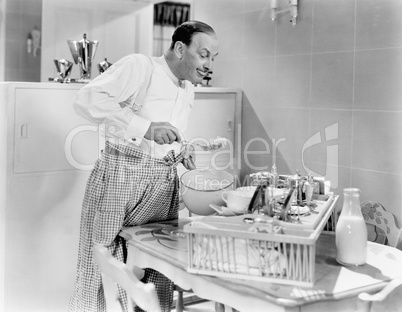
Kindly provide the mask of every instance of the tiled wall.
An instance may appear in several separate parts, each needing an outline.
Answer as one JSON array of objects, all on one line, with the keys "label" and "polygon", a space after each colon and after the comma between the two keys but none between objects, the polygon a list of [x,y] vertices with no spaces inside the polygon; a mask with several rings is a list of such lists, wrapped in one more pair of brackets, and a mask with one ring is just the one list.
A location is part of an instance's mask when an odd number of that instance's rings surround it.
[{"label": "tiled wall", "polygon": [[[280,16],[276,22],[270,21],[270,0],[194,0],[193,7],[194,18],[205,21],[214,27],[220,40],[220,53],[215,63],[212,85],[238,87],[244,91],[243,112],[243,148],[261,153],[243,154],[242,174],[269,169],[275,160],[281,174],[294,174],[297,168],[304,174],[311,171],[327,177],[332,183],[334,193],[341,194],[344,187],[361,188],[361,201],[374,200],[380,202],[402,222],[402,7],[402,0],[299,0],[299,21],[294,29],[289,21],[289,15]],[[277,0],[281,8],[287,6],[288,0]]]},{"label": "tiled wall", "polygon": [[5,68],[4,73],[5,77],[5,81],[40,81],[41,51],[40,48],[35,58],[32,53],[27,53],[27,39],[28,35],[35,27],[40,30],[41,26],[42,6],[42,0],[6,0],[6,14],[5,29],[6,35],[5,42],[6,46],[5,53]]}]

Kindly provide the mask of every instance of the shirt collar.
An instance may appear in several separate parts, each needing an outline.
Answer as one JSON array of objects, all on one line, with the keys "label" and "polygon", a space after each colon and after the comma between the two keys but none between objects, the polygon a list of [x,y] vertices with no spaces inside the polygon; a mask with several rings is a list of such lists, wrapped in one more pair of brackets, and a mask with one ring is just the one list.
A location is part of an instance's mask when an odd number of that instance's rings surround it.
[{"label": "shirt collar", "polygon": [[175,85],[176,85],[179,87],[185,88],[186,85],[185,80],[180,80],[173,74],[168,65],[166,59],[164,55],[162,55],[159,59],[161,66],[162,64],[163,69],[170,78],[171,78]]}]

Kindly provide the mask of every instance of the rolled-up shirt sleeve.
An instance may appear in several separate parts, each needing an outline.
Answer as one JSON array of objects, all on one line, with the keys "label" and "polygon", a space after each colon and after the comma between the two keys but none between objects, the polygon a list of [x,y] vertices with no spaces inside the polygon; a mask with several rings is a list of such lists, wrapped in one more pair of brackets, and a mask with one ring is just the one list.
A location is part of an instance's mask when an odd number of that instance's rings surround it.
[{"label": "rolled-up shirt sleeve", "polygon": [[116,137],[123,138],[127,140],[134,137],[143,138],[149,127],[151,122],[138,114],[136,114],[133,108],[141,87],[144,83],[144,80],[149,79],[145,73],[149,72],[151,64],[148,57],[141,55],[130,55],[123,58],[114,64],[106,71],[79,90],[74,100],[74,108],[77,114],[96,124],[105,124],[107,132]]}]

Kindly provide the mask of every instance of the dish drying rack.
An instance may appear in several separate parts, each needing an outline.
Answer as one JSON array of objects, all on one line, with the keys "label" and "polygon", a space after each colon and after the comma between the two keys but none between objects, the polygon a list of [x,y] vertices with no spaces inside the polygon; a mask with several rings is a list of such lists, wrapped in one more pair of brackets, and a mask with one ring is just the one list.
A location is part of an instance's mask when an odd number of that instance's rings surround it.
[{"label": "dish drying rack", "polygon": [[199,219],[184,226],[183,231],[187,234],[188,256],[188,272],[207,275],[277,283],[311,287],[315,282],[315,266],[316,242],[322,231],[334,228],[331,224],[327,224],[330,218],[334,220],[334,209],[338,196],[331,194],[320,200],[315,200],[319,214],[308,216],[312,219],[305,224],[290,223],[267,216],[255,214],[249,214],[232,217],[209,216]]}]

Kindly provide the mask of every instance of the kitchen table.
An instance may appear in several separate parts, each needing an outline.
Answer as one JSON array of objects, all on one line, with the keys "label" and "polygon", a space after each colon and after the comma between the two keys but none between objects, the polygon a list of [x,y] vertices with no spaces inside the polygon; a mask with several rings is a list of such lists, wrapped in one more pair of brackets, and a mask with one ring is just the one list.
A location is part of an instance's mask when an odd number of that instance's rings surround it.
[{"label": "kitchen table", "polygon": [[316,262],[316,281],[313,287],[304,287],[256,281],[243,280],[235,278],[226,278],[187,273],[187,244],[186,239],[182,237],[183,233],[176,230],[182,228],[186,223],[191,222],[191,218],[180,219],[147,224],[139,226],[123,228],[119,235],[123,237],[127,242],[128,253],[127,264],[133,267],[151,268],[162,273],[183,289],[190,289],[198,296],[205,299],[222,303],[244,312],[281,311],[356,311],[357,301],[357,295],[362,292],[378,292],[394,278],[402,276],[402,251],[388,246],[368,242],[368,256],[366,265],[355,267],[343,267],[336,262],[335,237],[334,233],[328,232],[322,233],[317,241]]}]

